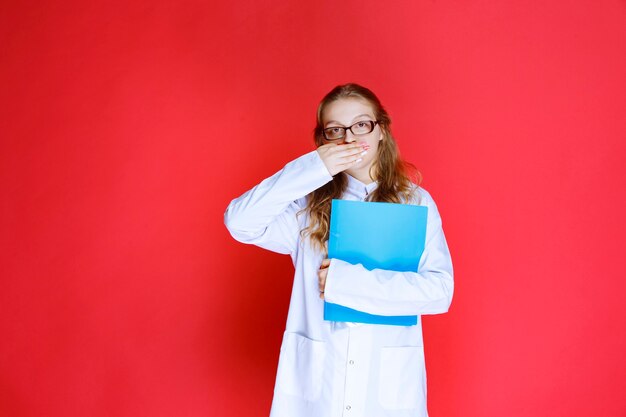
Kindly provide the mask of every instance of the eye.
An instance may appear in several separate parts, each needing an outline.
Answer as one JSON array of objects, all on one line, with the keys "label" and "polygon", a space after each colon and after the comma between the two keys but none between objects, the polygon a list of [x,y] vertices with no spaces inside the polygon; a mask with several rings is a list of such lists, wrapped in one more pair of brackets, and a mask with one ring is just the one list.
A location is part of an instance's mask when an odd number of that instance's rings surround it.
[{"label": "eye", "polygon": [[327,140],[334,140],[342,138],[344,135],[345,129],[342,127],[335,126],[333,127],[329,127],[324,129],[324,134]]},{"label": "eye", "polygon": [[324,129],[327,135],[336,136],[338,136],[343,135],[344,129],[340,127],[331,127]]},{"label": "eye", "polygon": [[356,126],[359,128],[369,127],[367,122],[357,122]]}]

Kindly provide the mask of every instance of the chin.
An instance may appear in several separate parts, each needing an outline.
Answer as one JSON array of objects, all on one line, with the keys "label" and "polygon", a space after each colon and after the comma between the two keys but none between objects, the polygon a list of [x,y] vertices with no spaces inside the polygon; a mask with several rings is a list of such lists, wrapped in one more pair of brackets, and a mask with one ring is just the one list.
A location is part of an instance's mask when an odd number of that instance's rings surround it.
[{"label": "chin", "polygon": [[363,160],[345,171],[343,172],[345,172],[353,176],[353,177],[358,176],[358,173],[362,173],[367,172],[371,168],[372,162],[370,161]]}]

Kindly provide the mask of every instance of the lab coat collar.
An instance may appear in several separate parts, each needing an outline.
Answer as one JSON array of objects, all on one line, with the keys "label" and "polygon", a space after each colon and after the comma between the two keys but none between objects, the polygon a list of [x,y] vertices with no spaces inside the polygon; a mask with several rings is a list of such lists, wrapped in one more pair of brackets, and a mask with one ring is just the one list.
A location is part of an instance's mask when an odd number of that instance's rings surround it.
[{"label": "lab coat collar", "polygon": [[346,173],[346,178],[347,176],[348,182],[347,189],[358,196],[363,197],[367,196],[377,188],[378,184],[375,180],[369,184],[365,184],[350,175]]}]

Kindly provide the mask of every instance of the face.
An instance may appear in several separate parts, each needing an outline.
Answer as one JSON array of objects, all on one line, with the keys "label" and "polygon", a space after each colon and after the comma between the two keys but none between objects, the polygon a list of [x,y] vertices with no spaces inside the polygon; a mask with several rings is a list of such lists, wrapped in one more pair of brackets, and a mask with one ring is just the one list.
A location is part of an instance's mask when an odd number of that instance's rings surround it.
[{"label": "face", "polygon": [[[376,121],[373,107],[365,100],[354,98],[348,98],[334,101],[327,105],[322,114],[323,128],[335,127],[348,127],[360,121]],[[362,161],[346,172],[354,176],[352,172],[364,172],[368,170],[376,158],[379,144],[383,137],[383,133],[381,127],[377,124],[369,134],[359,135],[355,135],[348,129],[343,139],[332,141],[326,141],[326,143],[336,143],[340,144],[356,142],[365,142],[369,144],[370,148],[367,154],[363,156]]]}]

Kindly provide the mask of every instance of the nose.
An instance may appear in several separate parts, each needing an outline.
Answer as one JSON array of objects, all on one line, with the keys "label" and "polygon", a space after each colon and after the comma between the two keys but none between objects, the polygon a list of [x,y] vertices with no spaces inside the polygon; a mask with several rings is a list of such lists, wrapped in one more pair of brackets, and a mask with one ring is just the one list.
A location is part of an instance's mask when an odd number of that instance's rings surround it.
[{"label": "nose", "polygon": [[347,129],[345,133],[344,142],[345,143],[351,143],[356,141],[356,139],[354,135],[351,131],[350,129]]}]

